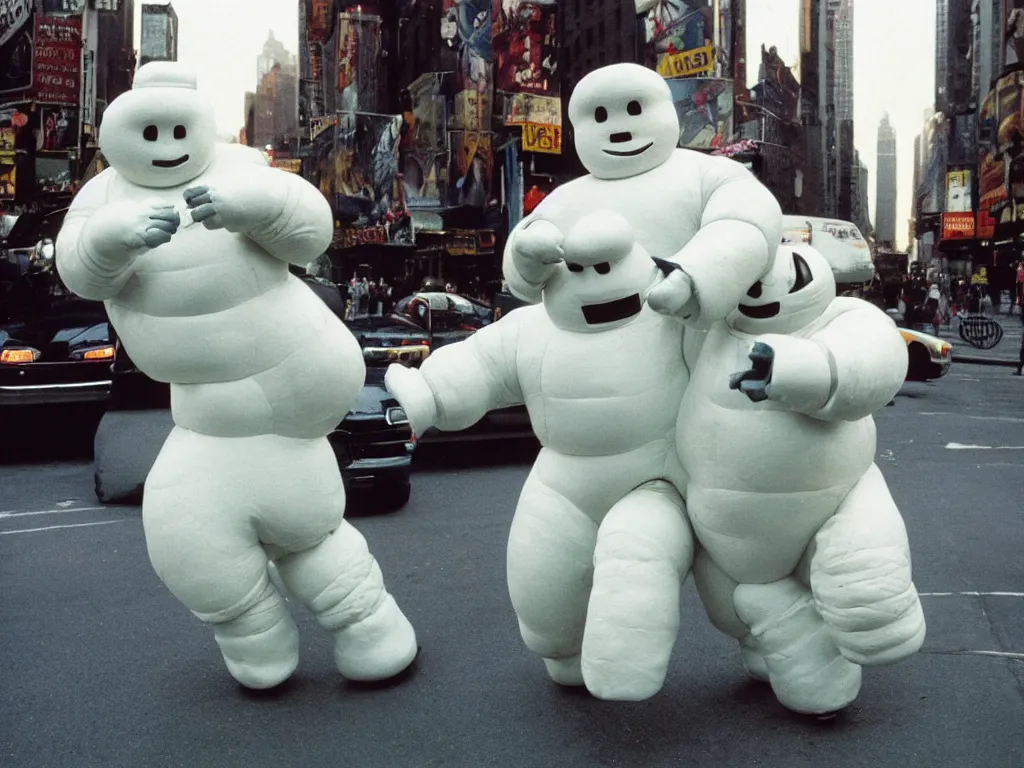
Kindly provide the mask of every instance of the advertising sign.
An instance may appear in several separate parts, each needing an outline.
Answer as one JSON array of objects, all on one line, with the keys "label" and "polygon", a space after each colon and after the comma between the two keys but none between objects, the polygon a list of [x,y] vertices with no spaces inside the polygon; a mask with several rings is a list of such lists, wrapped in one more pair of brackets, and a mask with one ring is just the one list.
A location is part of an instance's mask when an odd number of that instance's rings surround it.
[{"label": "advertising sign", "polygon": [[527,94],[515,94],[505,98],[503,122],[506,126],[523,125],[527,123],[532,123],[562,127],[562,107],[560,98],[539,96]]},{"label": "advertising sign", "polygon": [[705,46],[700,48],[689,51],[665,54],[658,59],[657,72],[666,78],[674,78],[700,76],[714,74],[714,55],[712,46]]},{"label": "advertising sign", "polygon": [[951,213],[967,213],[973,211],[971,188],[971,179],[972,173],[971,169],[964,167],[947,169],[946,181],[945,211]]},{"label": "advertising sign", "polygon": [[0,94],[27,90],[32,86],[33,78],[33,58],[34,46],[32,25],[25,24],[13,34],[7,42],[0,45]]},{"label": "advertising sign", "polygon": [[95,56],[94,52],[90,50],[85,52],[83,56],[83,70],[82,74],[83,86],[83,93],[80,117],[84,134],[91,134],[95,121],[95,85],[94,80],[95,64],[94,60]]},{"label": "advertising sign", "polygon": [[28,21],[32,12],[33,0],[0,0],[0,47],[10,41],[15,35]]},{"label": "advertising sign", "polygon": [[665,56],[714,46],[714,10],[709,0],[662,0],[653,5],[646,15],[646,24],[653,54],[655,55],[659,70]]},{"label": "advertising sign", "polygon": [[762,44],[761,51],[761,67],[763,76],[754,89],[758,94],[758,102],[760,106],[779,118],[782,122],[791,123],[797,120],[799,106],[800,86],[791,70],[779,55],[776,47],[767,48]]},{"label": "advertising sign", "polygon": [[435,73],[428,73],[419,77],[408,88],[412,103],[412,110],[405,115],[406,129],[400,148],[400,161],[406,205],[410,208],[435,208],[441,206],[445,198],[445,188],[447,181],[447,154],[446,139],[447,121],[445,97],[441,91],[442,75]]},{"label": "advertising sign", "polygon": [[557,21],[555,2],[533,2],[521,0],[493,0],[492,17],[492,41],[495,88],[500,91],[530,93],[552,96],[559,96]]},{"label": "advertising sign", "polygon": [[80,17],[63,17],[36,15],[35,19],[34,36],[35,40],[33,92],[39,102],[77,106],[80,96],[80,68],[82,41],[82,21]]},{"label": "advertising sign", "polygon": [[560,126],[555,125],[549,125],[533,123],[525,123],[522,128],[522,151],[552,154],[561,154],[562,139]]},{"label": "advertising sign", "polygon": [[733,82],[728,79],[705,78],[666,79],[671,91],[681,127],[678,146],[693,149],[714,149],[727,143],[733,135]]},{"label": "advertising sign", "polygon": [[1002,0],[1002,33],[1003,46],[1001,60],[1001,68],[1004,69],[1020,65],[1024,60],[1024,2],[1020,0]]},{"label": "advertising sign", "polygon": [[79,138],[79,110],[74,107],[43,107],[42,112],[41,151],[59,151],[77,147]]},{"label": "advertising sign", "polygon": [[1,126],[0,131],[0,199],[14,199],[16,190],[15,147],[15,128],[11,126]]},{"label": "advertising sign", "polygon": [[450,172],[451,186],[450,204],[457,205],[484,207],[490,197],[494,163],[492,134],[472,131],[450,132],[451,161],[452,165]]},{"label": "advertising sign", "polygon": [[492,0],[442,0],[441,36],[445,43],[457,52],[456,83],[456,106],[451,125],[467,130],[485,130],[490,127],[491,113],[491,100],[490,95],[493,91],[492,33]]},{"label": "advertising sign", "polygon": [[942,240],[971,239],[975,237],[975,219],[973,213],[944,213],[942,216]]},{"label": "advertising sign", "polygon": [[1020,154],[1020,145],[1024,136],[1022,132],[1021,113],[1021,89],[1024,82],[1024,72],[1014,72],[999,79],[996,83],[996,103],[998,114],[997,153],[1002,154],[1008,152],[1015,154]]},{"label": "advertising sign", "polygon": [[381,109],[380,86],[382,80],[379,69],[381,58],[381,17],[358,13],[341,13],[338,18],[337,31],[337,52],[336,59],[338,100],[335,107],[340,111],[350,111],[375,112]]},{"label": "advertising sign", "polygon": [[403,117],[397,116],[342,113],[333,129],[334,139],[331,160],[330,198],[342,230],[362,230],[362,234],[341,236],[345,243],[356,237],[356,242],[404,243],[411,244],[413,240],[411,220],[405,208],[398,178],[398,145]]}]

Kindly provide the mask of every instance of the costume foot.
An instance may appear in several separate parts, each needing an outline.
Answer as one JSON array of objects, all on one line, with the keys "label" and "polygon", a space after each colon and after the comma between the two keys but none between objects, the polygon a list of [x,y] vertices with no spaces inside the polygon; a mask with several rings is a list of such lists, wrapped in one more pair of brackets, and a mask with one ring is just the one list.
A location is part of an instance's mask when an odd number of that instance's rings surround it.
[{"label": "costume foot", "polygon": [[250,689],[263,690],[272,688],[284,682],[294,673],[299,661],[299,635],[297,627],[289,614],[268,630],[252,635],[236,635],[237,627],[234,622],[214,628],[214,634],[229,672],[238,683]]},{"label": "costume foot", "polygon": [[415,632],[410,622],[400,609],[392,596],[388,595],[382,605],[370,616],[335,633],[334,657],[338,670],[347,679],[357,681],[371,681],[384,680],[395,676],[405,670],[415,659],[418,649]]},{"label": "costume foot", "polygon": [[544,663],[549,676],[555,683],[565,686],[583,686],[584,682],[581,665],[581,657],[578,655],[567,659],[553,659],[545,658]]}]

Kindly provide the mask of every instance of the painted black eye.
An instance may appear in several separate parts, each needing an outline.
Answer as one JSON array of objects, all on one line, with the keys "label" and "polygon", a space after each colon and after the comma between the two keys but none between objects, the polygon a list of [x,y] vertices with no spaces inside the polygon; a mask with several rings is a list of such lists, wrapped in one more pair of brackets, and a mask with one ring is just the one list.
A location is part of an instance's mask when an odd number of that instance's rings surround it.
[{"label": "painted black eye", "polygon": [[174,133],[173,134],[175,139],[180,140],[186,138],[187,132],[185,126],[181,125],[177,125],[174,129]]},{"label": "painted black eye", "polygon": [[566,265],[569,270],[575,273],[579,273],[583,272],[584,267],[582,265],[575,263],[568,263],[567,261]]},{"label": "painted black eye", "polygon": [[157,141],[159,132],[157,126],[153,125],[149,125],[144,128],[143,135],[144,139],[148,141]]},{"label": "painted black eye", "polygon": [[606,262],[602,262],[594,265],[594,268],[597,273],[603,275],[610,273],[610,263]]},{"label": "painted black eye", "polygon": [[629,115],[634,116],[639,116],[642,112],[642,106],[638,101],[634,100],[628,103],[627,107],[627,111]]},{"label": "painted black eye", "polygon": [[790,291],[791,295],[807,287],[813,280],[813,274],[807,262],[798,254],[794,252],[793,257],[796,273],[796,279],[793,287]]},{"label": "painted black eye", "polygon": [[608,113],[606,108],[600,106],[595,109],[594,116],[596,122],[601,123],[607,121],[608,117]]}]

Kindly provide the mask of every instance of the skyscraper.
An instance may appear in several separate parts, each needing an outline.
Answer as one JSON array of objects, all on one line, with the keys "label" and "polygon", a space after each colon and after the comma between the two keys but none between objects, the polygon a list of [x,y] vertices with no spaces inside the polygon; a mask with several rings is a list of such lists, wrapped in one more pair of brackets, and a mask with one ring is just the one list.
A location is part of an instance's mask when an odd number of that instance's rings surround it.
[{"label": "skyscraper", "polygon": [[853,68],[854,60],[853,45],[854,37],[853,0],[829,0],[830,11],[834,12],[834,44],[836,64],[835,82],[836,94],[836,120],[853,120],[853,97],[854,91]]},{"label": "skyscraper", "polygon": [[878,130],[877,151],[875,228],[877,242],[896,245],[897,160],[895,132],[886,113],[880,122]]},{"label": "skyscraper", "polygon": [[949,9],[949,0],[936,0],[935,72],[935,111],[942,112],[947,110],[948,86],[948,51],[949,29],[948,25]]},{"label": "skyscraper", "polygon": [[833,161],[836,165],[834,173],[835,185],[835,215],[846,220],[852,220],[857,203],[855,198],[858,180],[855,157],[853,105],[853,0],[829,0],[828,10],[833,35],[835,108]]},{"label": "skyscraper", "polygon": [[254,146],[262,147],[268,145],[276,147],[281,144],[286,144],[298,136],[298,81],[297,60],[271,32],[257,60],[257,87],[254,106],[253,131],[248,137]]}]

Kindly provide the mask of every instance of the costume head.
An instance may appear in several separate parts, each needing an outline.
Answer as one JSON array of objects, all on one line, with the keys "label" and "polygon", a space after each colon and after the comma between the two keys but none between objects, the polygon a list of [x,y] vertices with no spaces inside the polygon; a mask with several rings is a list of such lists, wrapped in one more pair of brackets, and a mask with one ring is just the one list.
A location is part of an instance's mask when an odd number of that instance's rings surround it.
[{"label": "costume head", "polygon": [[830,264],[818,251],[808,245],[798,244],[784,244],[778,248],[773,267],[767,275],[748,289],[739,306],[727,319],[727,323],[737,331],[752,334],[774,333],[779,334],[792,333],[808,325],[822,314],[836,296],[836,283]]},{"label": "costume head", "polygon": [[644,249],[635,243],[632,228],[622,216],[609,212],[599,212],[582,218],[565,237],[564,246],[565,260],[544,288],[543,305],[553,323],[561,329],[579,332],[600,332],[623,326],[639,315],[642,309],[646,292],[659,278],[658,268]]},{"label": "costume head", "polygon": [[568,114],[573,127],[577,154],[588,171],[597,178],[613,180],[626,178],[650,171],[666,162],[676,148],[680,134],[680,125],[669,87],[663,78],[653,70],[636,64],[622,63],[597,69],[585,76],[576,86],[570,99]]},{"label": "costume head", "polygon": [[102,152],[114,170],[133,183],[143,187],[168,188],[183,185],[201,175],[212,162],[217,142],[217,133],[212,105],[198,93],[196,73],[175,62],[150,62],[137,71],[132,89],[116,98],[104,113],[99,142]]}]

